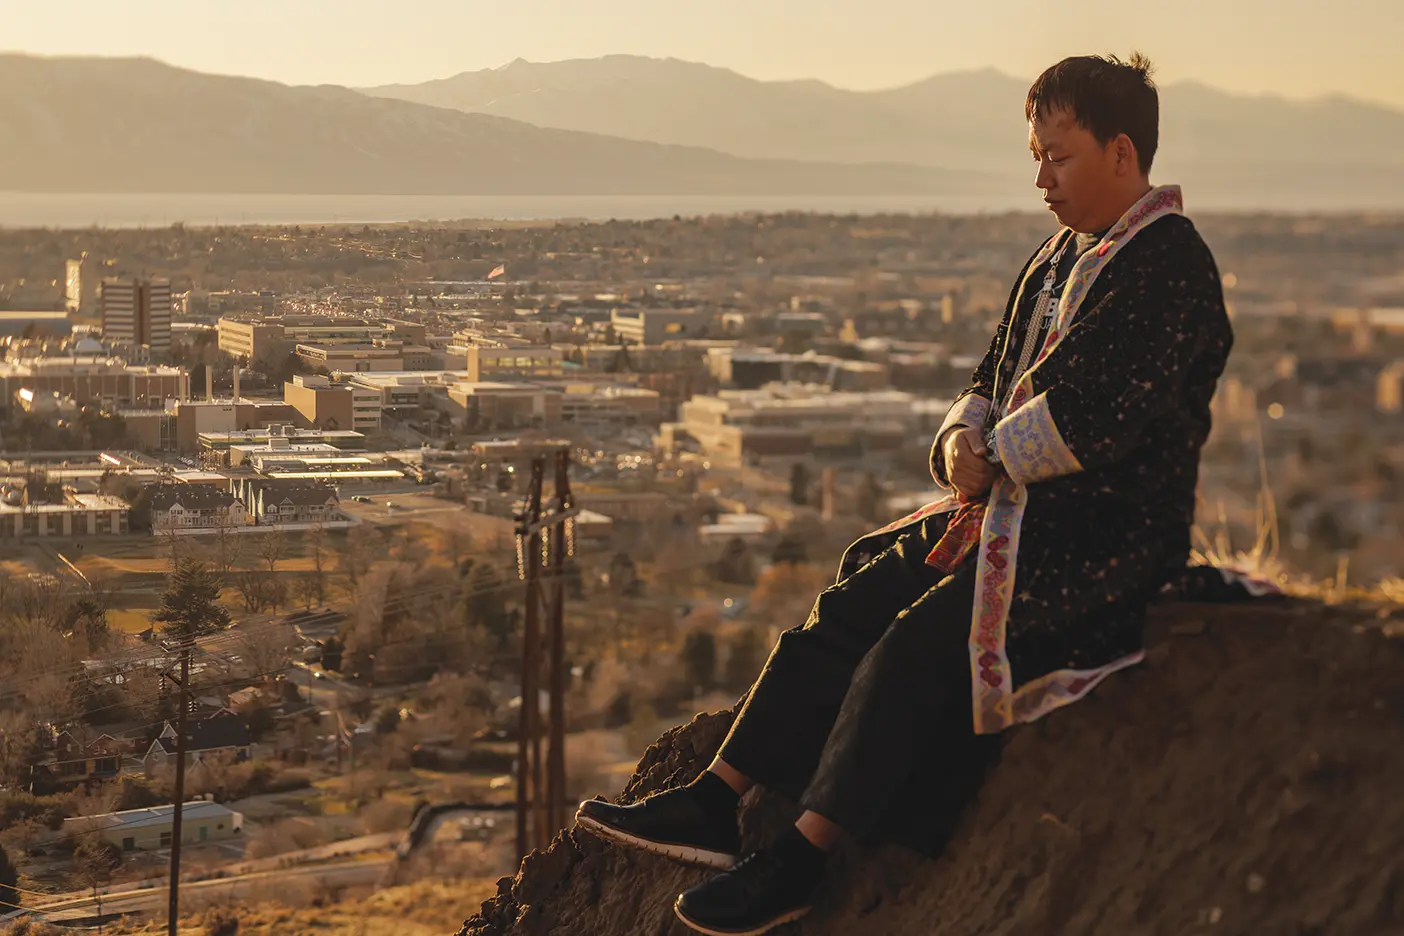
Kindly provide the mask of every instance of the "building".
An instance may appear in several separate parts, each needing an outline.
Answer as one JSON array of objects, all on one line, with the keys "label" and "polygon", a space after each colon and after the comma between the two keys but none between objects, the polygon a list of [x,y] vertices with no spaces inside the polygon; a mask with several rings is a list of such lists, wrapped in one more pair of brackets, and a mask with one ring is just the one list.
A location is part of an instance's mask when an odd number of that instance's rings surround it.
[{"label": "building", "polygon": [[334,521],[340,518],[339,501],[335,488],[308,480],[271,478],[260,476],[232,478],[232,490],[246,506],[249,514],[256,524],[305,523],[322,523]]},{"label": "building", "polygon": [[[225,709],[216,712],[209,717],[188,721],[186,728],[185,758],[187,767],[216,757],[236,763],[248,760],[252,753],[253,743],[246,723],[241,717]],[[156,737],[152,737],[141,753],[145,772],[149,776],[162,768],[174,764],[177,739],[176,728],[167,720]]]},{"label": "building", "polygon": [[526,344],[502,346],[472,344],[468,345],[450,345],[445,356],[454,357],[461,352],[468,382],[475,383],[517,379],[554,378],[563,374],[563,352],[558,348]]},{"label": "building", "polygon": [[97,313],[97,294],[98,284],[101,277],[99,272],[100,262],[85,251],[78,258],[67,260],[65,275],[65,307],[68,314],[90,320]]},{"label": "building", "polygon": [[841,392],[813,386],[772,384],[761,390],[724,390],[715,395],[695,396],[680,407],[680,421],[661,426],[660,445],[667,452],[694,445],[715,463],[732,466],[775,458],[791,459],[805,457],[855,458],[878,452],[893,451],[921,430],[923,410],[916,395],[899,391]]},{"label": "building", "polygon": [[809,352],[802,354],[783,353],[765,349],[720,347],[707,350],[707,369],[720,384],[744,390],[758,389],[770,383],[797,383],[820,384],[839,390],[878,390],[889,386],[889,368],[876,362],[851,360]]},{"label": "building", "polygon": [[555,426],[560,423],[562,394],[529,383],[462,382],[448,390],[447,400],[440,404],[456,426],[466,431],[489,431],[506,429]]},{"label": "building", "polygon": [[[74,835],[95,832],[124,852],[170,848],[172,843],[174,805],[161,805],[110,813],[64,819],[64,830]],[[181,843],[198,843],[233,838],[241,834],[244,820],[243,815],[211,800],[186,801],[181,810],[182,826]]]},{"label": "building", "polygon": [[239,359],[249,362],[272,359],[286,354],[291,347],[284,340],[281,322],[257,319],[246,321],[222,316],[217,322],[217,340],[219,349]]},{"label": "building", "polygon": [[65,490],[62,501],[49,503],[10,503],[8,498],[0,499],[0,540],[9,538],[61,536],[66,537],[125,534],[129,531],[130,505],[120,498],[97,494],[82,494]]},{"label": "building", "polygon": [[[342,345],[371,345],[380,340],[394,341],[401,346],[423,346],[427,330],[421,325],[393,320],[381,323],[353,317],[325,315],[296,315],[274,316],[243,315],[221,317],[217,324],[219,349],[247,361],[277,359],[296,349],[298,345],[321,348]],[[418,347],[417,352],[428,353],[428,348]]]},{"label": "building", "polygon": [[588,382],[561,382],[542,385],[547,389],[561,394],[560,410],[562,422],[584,427],[658,426],[662,417],[660,394],[654,390],[625,385],[604,385]]},{"label": "building", "polygon": [[610,322],[617,339],[628,344],[647,345],[657,345],[669,341],[704,337],[710,328],[712,317],[711,312],[701,309],[641,308],[618,308],[611,311]]},{"label": "building", "polygon": [[268,434],[273,426],[290,426],[298,421],[299,414],[294,407],[283,401],[241,399],[185,401],[175,405],[177,451],[188,453],[205,449],[203,438],[242,433]]},{"label": "building", "polygon": [[154,533],[176,530],[233,528],[245,525],[248,521],[243,503],[228,491],[206,484],[170,484],[159,486],[150,497],[151,526]]},{"label": "building", "polygon": [[231,454],[237,447],[241,458],[253,450],[267,447],[276,439],[294,445],[326,444],[342,451],[362,451],[366,437],[362,433],[351,430],[302,429],[286,424],[275,424],[264,428],[239,431],[200,432],[196,440],[202,463],[214,467],[224,467],[238,462],[231,460]]},{"label": "building", "polygon": [[[68,337],[72,332],[72,324],[69,313],[63,310],[0,310],[0,337],[13,339],[22,337],[51,338]],[[10,353],[15,353],[12,346]]]},{"label": "building", "polygon": [[[402,346],[396,343],[376,342],[339,344],[325,343],[300,343],[295,346],[295,353],[306,366],[333,372],[394,371],[407,369]],[[428,363],[426,358],[415,363]]]},{"label": "building", "polygon": [[463,370],[408,372],[378,372],[347,374],[345,384],[362,392],[359,398],[368,409],[373,395],[376,400],[377,414],[384,409],[417,409],[433,406],[433,401],[445,399],[450,388],[468,380],[468,372]]},{"label": "building", "polygon": [[16,394],[24,388],[39,394],[46,392],[73,399],[78,405],[101,404],[116,408],[161,409],[168,400],[185,401],[189,396],[189,374],[184,368],[153,365],[132,365],[118,357],[46,357],[0,362],[0,410],[8,410],[16,406]]},{"label": "building", "polygon": [[116,777],[122,770],[127,745],[107,733],[89,742],[85,743],[69,731],[64,730],[55,737],[52,753],[33,765],[36,771],[47,774],[51,779],[58,781],[73,781]]},{"label": "building", "polygon": [[161,356],[169,354],[171,343],[171,287],[170,280],[111,277],[102,280],[98,289],[98,303],[103,339],[137,348],[147,348],[152,355]]}]

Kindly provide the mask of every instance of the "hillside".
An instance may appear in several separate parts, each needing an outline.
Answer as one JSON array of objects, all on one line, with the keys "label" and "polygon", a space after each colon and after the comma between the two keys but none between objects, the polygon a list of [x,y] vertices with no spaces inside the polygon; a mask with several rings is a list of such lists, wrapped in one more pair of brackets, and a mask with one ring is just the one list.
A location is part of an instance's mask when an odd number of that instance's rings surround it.
[{"label": "hillside", "polygon": [[[933,861],[891,845],[852,846],[836,860],[829,886],[811,918],[779,932],[817,936],[852,933],[1037,936],[1219,933],[1228,936],[1363,936],[1404,932],[1404,694],[1404,609],[1378,613],[1297,601],[1241,605],[1173,605],[1155,611],[1147,665],[1111,679],[1084,702],[1010,734],[978,800],[958,824],[945,855]],[[702,873],[572,832],[528,860],[460,931],[460,936],[684,934],[671,912],[672,897]],[[726,731],[730,714],[703,716],[663,737],[645,756],[623,800],[690,779],[706,764]],[[944,822],[940,791],[953,775],[936,771],[905,814],[930,842]],[[747,800],[742,827],[751,842],[784,818],[787,805],[761,795]]]},{"label": "hillside", "polygon": [[[827,159],[839,162],[899,162],[996,173],[1019,187],[1031,183],[1022,110],[1029,81],[990,69],[937,75],[904,87],[872,92],[848,91],[816,81],[764,82],[708,65],[631,56],[534,64],[520,59],[500,68],[474,71],[416,85],[394,85],[364,89],[367,94],[516,119],[540,126],[610,134],[630,139],[708,147],[746,157]],[[1391,206],[1401,200],[1389,197],[1404,159],[1404,112],[1338,97],[1298,103],[1277,97],[1232,94],[1187,81],[1162,88],[1162,144],[1158,176],[1183,183],[1206,195],[1270,204],[1272,199],[1384,198]]]},{"label": "hillside", "polygon": [[978,193],[991,183],[979,174],[900,165],[847,166],[808,161],[748,159],[704,149],[624,140],[588,133],[542,128],[494,115],[470,114],[391,99],[369,97],[339,86],[291,87],[273,82],[196,73],[145,59],[47,58],[0,54],[0,125],[6,137],[0,165],[7,190],[51,192],[184,192],[390,194],[653,194],[874,195]]}]

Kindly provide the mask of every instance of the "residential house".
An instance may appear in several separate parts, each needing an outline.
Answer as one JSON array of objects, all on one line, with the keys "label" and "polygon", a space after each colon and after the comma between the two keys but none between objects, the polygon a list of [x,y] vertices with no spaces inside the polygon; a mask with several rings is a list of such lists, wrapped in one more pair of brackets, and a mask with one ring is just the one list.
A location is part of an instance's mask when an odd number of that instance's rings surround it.
[{"label": "residential house", "polygon": [[[186,722],[186,764],[190,766],[218,756],[227,756],[235,762],[248,760],[252,752],[253,743],[246,723],[241,717],[224,710],[210,717]],[[158,735],[150,741],[143,754],[141,762],[148,777],[158,770],[174,763],[178,736],[174,725],[167,720]]]},{"label": "residential house", "polygon": [[263,477],[240,477],[233,480],[236,495],[243,501],[254,524],[307,523],[331,522],[339,519],[339,500],[336,490],[331,486],[301,479],[282,479]]},{"label": "residential house", "polygon": [[58,782],[71,782],[83,780],[112,778],[120,774],[124,761],[124,752],[128,750],[125,743],[109,734],[103,734],[91,741],[85,741],[66,729],[55,736],[51,754],[35,764],[35,769],[45,773]]},{"label": "residential house", "polygon": [[150,504],[152,531],[158,533],[170,530],[230,528],[245,525],[248,521],[244,502],[228,491],[204,484],[167,484],[161,486],[152,494]]}]

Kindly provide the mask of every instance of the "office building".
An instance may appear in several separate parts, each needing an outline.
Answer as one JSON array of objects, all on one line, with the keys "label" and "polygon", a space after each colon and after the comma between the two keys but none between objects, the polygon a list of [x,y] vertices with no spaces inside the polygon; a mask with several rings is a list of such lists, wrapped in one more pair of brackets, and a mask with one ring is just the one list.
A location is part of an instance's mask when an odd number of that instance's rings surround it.
[{"label": "office building", "polygon": [[84,357],[53,357],[0,362],[0,412],[20,405],[17,395],[21,390],[30,390],[34,396],[53,394],[73,399],[78,405],[98,403],[135,408],[162,408],[167,400],[186,400],[189,396],[189,374],[184,368],[152,365],[133,365],[116,358]]},{"label": "office building", "polygon": [[169,354],[171,342],[171,288],[169,280],[109,277],[102,280],[98,290],[98,302],[103,338],[109,341],[135,348],[146,348],[154,356]]}]

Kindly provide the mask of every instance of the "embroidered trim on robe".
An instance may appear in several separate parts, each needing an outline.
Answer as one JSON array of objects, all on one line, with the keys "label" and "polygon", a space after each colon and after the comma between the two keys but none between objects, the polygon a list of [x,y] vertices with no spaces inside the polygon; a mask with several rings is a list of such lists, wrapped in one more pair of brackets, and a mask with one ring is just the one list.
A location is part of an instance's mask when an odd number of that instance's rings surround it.
[{"label": "embroidered trim on robe", "polygon": [[[972,699],[976,734],[998,733],[1020,721],[1029,721],[1081,698],[1108,674],[1135,663],[1137,655],[1121,658],[1095,670],[1057,670],[1013,692],[1013,673],[1006,652],[1007,625],[1013,594],[1020,527],[1028,497],[1028,487],[1006,476],[999,476],[992,487],[985,512],[979,550],[969,646],[972,668]],[[1035,362],[1020,379],[1009,402],[1006,417],[1031,402],[1034,372],[1054,351],[1072,323],[1084,297],[1098,275],[1136,234],[1163,216],[1183,213],[1179,186],[1163,186],[1151,190],[1110,229],[1099,246],[1079,257],[1060,300],[1059,310]]]},{"label": "embroidered trim on robe", "polygon": [[1009,477],[1017,483],[1023,485],[1081,471],[1083,466],[1066,444],[1049,407],[1046,393],[1041,393],[996,424],[994,432],[995,443],[999,457]]}]

